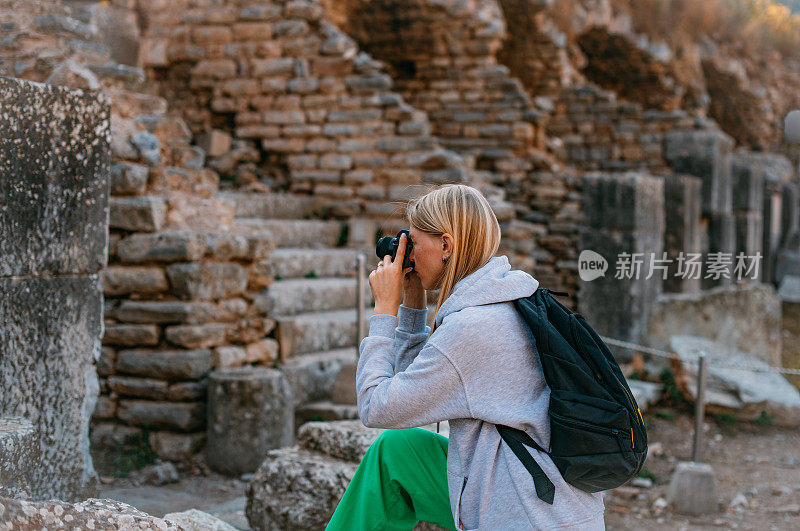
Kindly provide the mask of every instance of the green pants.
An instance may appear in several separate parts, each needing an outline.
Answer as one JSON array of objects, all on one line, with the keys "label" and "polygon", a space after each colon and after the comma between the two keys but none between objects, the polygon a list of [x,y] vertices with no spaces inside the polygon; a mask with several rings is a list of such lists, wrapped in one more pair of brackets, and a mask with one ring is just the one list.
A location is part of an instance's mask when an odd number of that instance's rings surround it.
[{"label": "green pants", "polygon": [[411,531],[420,520],[437,524],[442,527],[456,531],[450,507],[446,469],[448,439],[442,435],[422,428],[389,429],[382,432],[366,452],[325,530],[355,531],[398,530]]}]

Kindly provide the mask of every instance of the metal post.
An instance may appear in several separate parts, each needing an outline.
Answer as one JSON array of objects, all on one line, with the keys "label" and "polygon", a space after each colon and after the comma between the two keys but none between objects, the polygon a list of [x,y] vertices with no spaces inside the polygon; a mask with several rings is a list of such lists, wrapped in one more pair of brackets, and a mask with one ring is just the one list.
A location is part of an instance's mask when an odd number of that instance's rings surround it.
[{"label": "metal post", "polygon": [[357,326],[356,353],[357,359],[360,355],[360,345],[361,341],[365,336],[365,321],[364,323],[365,311],[364,307],[365,301],[365,283],[366,255],[360,252],[357,257],[357,299],[356,303],[357,311]]},{"label": "metal post", "polygon": [[702,434],[704,418],[704,398],[706,378],[705,371],[706,356],[704,351],[699,352],[698,362],[697,385],[695,408],[695,429],[693,445],[693,454],[692,461],[700,463],[702,458]]}]

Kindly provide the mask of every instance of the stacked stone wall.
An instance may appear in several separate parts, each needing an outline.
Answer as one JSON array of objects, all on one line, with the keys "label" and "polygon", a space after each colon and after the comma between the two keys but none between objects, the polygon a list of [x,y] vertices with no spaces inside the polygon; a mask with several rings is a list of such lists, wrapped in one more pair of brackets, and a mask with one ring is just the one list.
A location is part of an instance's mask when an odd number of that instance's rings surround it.
[{"label": "stacked stone wall", "polygon": [[[410,198],[422,183],[442,183],[459,174],[463,165],[459,158],[443,151],[431,135],[427,115],[407,103],[393,88],[393,81],[382,64],[360,51],[355,42],[327,20],[322,6],[314,1],[268,2],[240,2],[214,6],[198,0],[184,0],[178,3],[146,2],[141,7],[148,21],[141,60],[175,112],[181,112],[195,136],[220,128],[242,143],[251,154],[248,167],[270,191],[282,190],[324,198],[332,217],[400,217],[398,205],[389,203]],[[247,185],[248,177],[242,177],[239,163],[230,164],[229,153],[208,160],[209,166],[222,169],[222,176]]]}]

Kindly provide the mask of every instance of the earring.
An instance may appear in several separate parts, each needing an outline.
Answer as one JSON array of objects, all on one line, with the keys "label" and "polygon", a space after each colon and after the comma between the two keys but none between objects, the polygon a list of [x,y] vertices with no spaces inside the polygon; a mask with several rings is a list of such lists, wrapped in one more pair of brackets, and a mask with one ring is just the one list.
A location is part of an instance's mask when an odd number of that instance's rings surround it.
[{"label": "earring", "polygon": [[447,258],[443,257],[442,256],[442,261],[443,263],[447,263],[450,257],[448,256]]}]

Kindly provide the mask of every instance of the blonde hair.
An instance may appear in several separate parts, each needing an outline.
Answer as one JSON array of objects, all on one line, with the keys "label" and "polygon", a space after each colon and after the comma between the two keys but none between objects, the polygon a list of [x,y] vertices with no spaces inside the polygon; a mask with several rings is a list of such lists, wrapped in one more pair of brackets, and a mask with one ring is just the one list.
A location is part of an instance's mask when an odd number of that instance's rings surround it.
[{"label": "blonde hair", "polygon": [[[446,184],[425,193],[409,202],[406,209],[406,217],[411,226],[417,230],[433,236],[440,236],[448,232],[454,239],[454,249],[446,264],[439,285],[440,292],[436,309],[436,315],[459,281],[486,264],[495,254],[499,248],[501,233],[498,221],[487,200],[479,190],[470,186],[461,184]],[[434,320],[431,335],[437,327]]]}]

